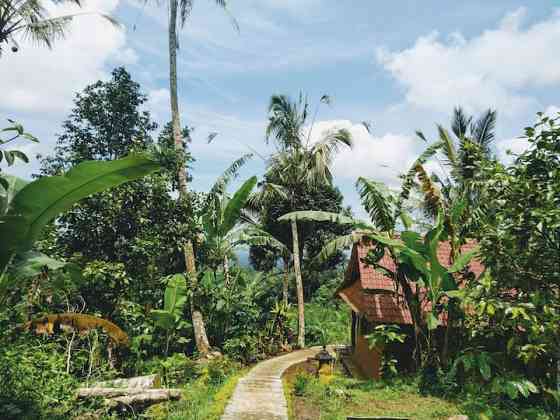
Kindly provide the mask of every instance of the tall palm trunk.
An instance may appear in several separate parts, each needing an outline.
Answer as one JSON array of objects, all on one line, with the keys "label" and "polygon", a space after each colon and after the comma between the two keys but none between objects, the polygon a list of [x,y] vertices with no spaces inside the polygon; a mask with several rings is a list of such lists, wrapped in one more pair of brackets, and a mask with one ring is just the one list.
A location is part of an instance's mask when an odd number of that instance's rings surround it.
[{"label": "tall palm trunk", "polygon": [[283,303],[285,308],[287,308],[288,304],[289,281],[289,258],[290,257],[287,256],[283,257],[284,267],[283,288]]},{"label": "tall palm trunk", "polygon": [[[182,159],[178,169],[178,176],[179,200],[186,200],[188,192],[187,187],[186,167],[184,159],[184,146],[182,137],[178,102],[177,83],[177,20],[178,0],[170,0],[169,33],[170,92],[171,112],[174,143],[176,151]],[[196,345],[198,352],[203,356],[209,353],[209,344],[202,315],[196,304],[194,297],[192,296],[190,306]],[[183,246],[187,276],[193,292],[196,290],[197,284],[196,269],[192,242],[190,240]]]},{"label": "tall palm trunk", "polygon": [[291,219],[291,223],[293,243],[293,252],[294,268],[296,280],[297,301],[298,307],[298,345],[301,349],[305,347],[305,330],[304,307],[304,299],[302,278],[301,271],[299,249],[299,244],[297,228],[297,223],[295,219]]}]

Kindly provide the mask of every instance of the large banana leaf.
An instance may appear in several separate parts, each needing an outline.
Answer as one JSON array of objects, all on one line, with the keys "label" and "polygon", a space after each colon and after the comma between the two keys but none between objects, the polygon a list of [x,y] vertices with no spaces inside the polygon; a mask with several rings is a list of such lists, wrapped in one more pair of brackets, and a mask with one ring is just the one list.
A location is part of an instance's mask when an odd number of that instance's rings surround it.
[{"label": "large banana leaf", "polygon": [[257,177],[253,176],[243,183],[241,187],[237,190],[227,204],[223,214],[223,220],[220,229],[221,236],[224,236],[239,222],[241,211],[245,206],[253,189],[257,183]]},{"label": "large banana leaf", "polygon": [[185,276],[181,274],[176,274],[172,276],[167,285],[164,296],[164,310],[172,314],[177,319],[182,316],[183,309],[187,299],[187,289]]},{"label": "large banana leaf", "polygon": [[277,219],[279,221],[284,222],[294,220],[298,221],[321,222],[330,222],[345,225],[353,225],[354,227],[368,229],[373,229],[373,227],[357,219],[337,213],[322,211],[313,211],[296,211],[285,214]]},{"label": "large banana leaf", "polygon": [[448,270],[451,274],[462,270],[469,264],[476,254],[480,251],[480,247],[477,246],[472,249],[458,256],[455,260],[453,264]]},{"label": "large banana leaf", "polygon": [[375,225],[382,231],[392,231],[395,227],[395,223],[393,199],[390,193],[382,183],[376,182],[363,177],[359,177],[356,183],[356,187],[359,193],[364,207],[370,216]]},{"label": "large banana leaf", "polygon": [[340,236],[328,242],[314,258],[315,262],[322,263],[326,261],[332,256],[338,252],[343,250],[351,246],[358,241],[364,236],[358,232],[352,232],[352,233],[345,235]]},{"label": "large banana leaf", "polygon": [[43,227],[61,213],[68,210],[78,201],[90,195],[142,177],[159,169],[160,165],[149,159],[135,155],[131,155],[125,158],[113,161],[90,161],[81,163],[62,176],[44,177],[30,183],[21,189],[12,199],[6,214],[0,217],[0,272],[4,270],[14,253],[28,250],[40,234]]},{"label": "large banana leaf", "polygon": [[162,310],[157,309],[150,312],[150,315],[154,320],[157,326],[163,329],[170,331],[174,329],[176,324],[182,317],[187,298],[187,292],[186,279],[183,274],[175,274],[168,280],[166,289],[164,295],[164,309]]}]

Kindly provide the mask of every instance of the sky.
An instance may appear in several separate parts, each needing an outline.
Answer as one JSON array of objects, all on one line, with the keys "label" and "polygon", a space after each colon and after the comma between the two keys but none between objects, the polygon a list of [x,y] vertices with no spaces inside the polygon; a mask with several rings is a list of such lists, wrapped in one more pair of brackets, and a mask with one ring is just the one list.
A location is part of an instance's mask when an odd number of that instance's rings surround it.
[{"label": "sky", "polygon": [[[534,123],[536,111],[555,113],[560,105],[560,1],[474,0],[467,1],[415,0],[376,1],[361,0],[230,0],[227,14],[212,1],[195,0],[193,13],[180,33],[178,62],[179,94],[182,122],[195,128],[191,150],[195,158],[192,188],[203,192],[232,161],[252,149],[267,157],[275,149],[266,145],[264,136],[269,98],[273,94],[286,94],[294,98],[303,90],[314,105],[324,93],[332,97],[332,105],[321,105],[313,132],[317,136],[332,128],[347,128],[354,137],[354,148],[338,154],[333,165],[336,185],[344,192],[345,202],[359,215],[363,215],[354,185],[359,175],[396,187],[398,174],[406,170],[425,145],[414,134],[419,129],[431,140],[436,140],[436,123],[448,125],[453,108],[459,104],[476,117],[489,107],[498,110],[496,155],[507,161],[507,149],[520,153],[528,144],[521,137],[523,128]],[[107,79],[115,66],[125,66],[149,97],[146,107],[161,125],[170,119],[167,43],[167,2],[147,2],[131,0],[86,0],[82,11],[107,12],[122,24],[121,30],[93,14],[73,19],[67,39],[56,43],[52,50],[23,43],[17,54],[7,50],[0,59],[0,120],[16,119],[42,142],[38,145],[21,143],[18,147],[32,156],[51,152],[64,119],[68,116],[75,93],[97,80]],[[262,174],[266,162],[257,156],[242,171],[241,178]],[[48,3],[44,3],[53,15],[75,12],[75,6]],[[30,167],[19,164],[6,172],[24,176],[38,166],[34,158]],[[211,144],[206,143],[210,132],[220,133]],[[369,134],[360,121],[370,121],[372,128]],[[232,24],[232,15],[239,24],[239,32]]]}]

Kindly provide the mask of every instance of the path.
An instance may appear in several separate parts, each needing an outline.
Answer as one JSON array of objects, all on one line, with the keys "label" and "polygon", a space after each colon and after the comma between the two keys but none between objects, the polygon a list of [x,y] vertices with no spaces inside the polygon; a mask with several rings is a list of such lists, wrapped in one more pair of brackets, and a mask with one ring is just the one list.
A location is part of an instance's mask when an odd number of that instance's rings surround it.
[{"label": "path", "polygon": [[287,404],[284,394],[281,377],[285,370],[293,365],[304,361],[318,353],[319,348],[311,348],[297,351],[259,363],[244,377],[240,379],[221,419],[226,420],[288,420]]}]

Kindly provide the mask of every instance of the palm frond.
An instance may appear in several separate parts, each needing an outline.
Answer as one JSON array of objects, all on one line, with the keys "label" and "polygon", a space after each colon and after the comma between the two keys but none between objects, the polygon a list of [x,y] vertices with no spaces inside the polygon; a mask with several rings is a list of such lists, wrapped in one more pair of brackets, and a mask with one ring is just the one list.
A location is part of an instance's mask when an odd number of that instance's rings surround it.
[{"label": "palm frond", "polygon": [[485,152],[485,153],[489,153],[489,148],[491,144],[495,138],[495,128],[497,116],[497,111],[489,109],[472,125],[471,132],[472,130],[472,137],[473,141],[480,145]]},{"label": "palm frond", "polygon": [[190,16],[192,12],[193,4],[193,0],[169,0],[171,1],[175,1],[175,2],[179,1],[179,5],[178,3],[179,9],[181,27],[182,25],[183,27]]},{"label": "palm frond", "polygon": [[362,204],[370,216],[372,221],[376,227],[383,231],[392,231],[395,227],[394,207],[392,205],[392,197],[389,196],[381,191],[380,184],[362,177],[357,180],[356,184],[362,203]]},{"label": "palm frond", "polygon": [[442,126],[438,124],[437,127],[440,141],[442,145],[441,149],[446,159],[446,163],[453,169],[451,170],[456,170],[458,162],[457,159],[457,154],[456,150],[455,145],[448,131]]},{"label": "palm frond", "polygon": [[291,102],[289,98],[285,95],[272,95],[268,109],[269,115],[269,122],[267,126],[265,137],[267,144],[272,136],[276,143],[281,150],[296,148],[301,147],[302,144],[301,139],[302,135],[301,131],[307,117],[307,103],[300,94],[300,103]]},{"label": "palm frond", "polygon": [[255,246],[260,246],[269,247],[275,249],[280,253],[289,255],[291,252],[289,248],[284,244],[268,232],[264,230],[257,227],[252,226],[252,227],[245,229],[243,233],[240,236],[239,243],[243,243]]},{"label": "palm frond", "polygon": [[465,138],[470,127],[472,122],[472,117],[466,115],[462,107],[455,107],[453,112],[452,125],[452,130],[459,140]]},{"label": "palm frond", "polygon": [[248,208],[255,212],[258,212],[262,209],[269,203],[275,200],[279,200],[286,199],[288,195],[285,187],[279,184],[274,183],[270,182],[263,182],[259,190],[251,195],[248,200],[247,203]]},{"label": "palm frond", "polygon": [[249,153],[242,156],[233,162],[218,178],[215,183],[210,190],[209,194],[213,195],[217,194],[220,195],[224,194],[230,182],[238,176],[239,169],[247,163],[253,157],[253,153]]}]

